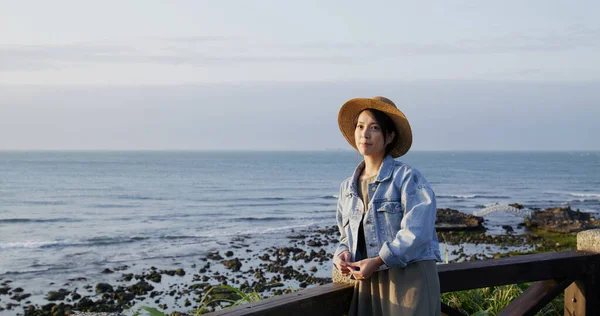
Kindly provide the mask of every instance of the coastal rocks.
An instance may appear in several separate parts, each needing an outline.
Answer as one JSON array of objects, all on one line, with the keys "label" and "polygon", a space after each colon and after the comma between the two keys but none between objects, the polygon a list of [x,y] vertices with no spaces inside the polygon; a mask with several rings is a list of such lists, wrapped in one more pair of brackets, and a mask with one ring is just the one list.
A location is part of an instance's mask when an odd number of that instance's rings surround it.
[{"label": "coastal rocks", "polygon": [[60,289],[57,291],[49,291],[46,297],[46,300],[51,301],[59,301],[64,300],[69,293],[70,292],[64,289]]},{"label": "coastal rocks", "polygon": [[95,289],[96,293],[101,293],[112,292],[113,290],[113,286],[107,283],[97,283]]},{"label": "coastal rocks", "polygon": [[139,282],[128,287],[127,288],[129,291],[134,293],[138,295],[142,295],[146,294],[154,289],[154,287],[148,283],[144,281],[139,281]]},{"label": "coastal rocks", "polygon": [[479,230],[484,229],[483,224],[484,218],[464,213],[458,211],[453,209],[445,208],[447,209],[437,209],[436,220],[436,230],[439,231],[471,230]]},{"label": "coastal rocks", "polygon": [[223,258],[224,257],[220,256],[218,251],[213,251],[207,255],[207,259],[214,260],[222,260]]},{"label": "coastal rocks", "polygon": [[553,232],[568,233],[575,233],[584,230],[596,228],[600,228],[600,222],[594,218],[588,213],[582,212],[578,210],[574,211],[569,207],[562,208],[557,206],[556,208],[550,208],[539,211],[535,211],[531,214],[531,218],[525,220],[525,225],[529,228],[538,228]]},{"label": "coastal rocks", "polygon": [[224,260],[220,262],[228,268],[235,272],[239,271],[242,265],[242,264],[238,258],[235,258],[231,260]]}]

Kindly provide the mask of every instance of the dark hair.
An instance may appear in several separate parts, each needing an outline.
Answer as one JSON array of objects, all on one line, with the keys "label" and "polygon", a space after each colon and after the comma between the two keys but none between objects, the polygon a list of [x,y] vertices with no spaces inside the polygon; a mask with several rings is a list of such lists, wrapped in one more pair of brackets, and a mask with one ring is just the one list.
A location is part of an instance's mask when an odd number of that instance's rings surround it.
[{"label": "dark hair", "polygon": [[385,155],[389,154],[393,147],[395,143],[398,136],[398,132],[395,127],[395,125],[391,118],[383,112],[372,108],[367,108],[359,113],[355,118],[353,122],[355,129],[358,123],[358,117],[361,113],[365,111],[369,111],[381,129],[382,133],[383,133],[384,143],[387,141],[388,134],[394,131],[394,140],[387,145],[385,149]]}]

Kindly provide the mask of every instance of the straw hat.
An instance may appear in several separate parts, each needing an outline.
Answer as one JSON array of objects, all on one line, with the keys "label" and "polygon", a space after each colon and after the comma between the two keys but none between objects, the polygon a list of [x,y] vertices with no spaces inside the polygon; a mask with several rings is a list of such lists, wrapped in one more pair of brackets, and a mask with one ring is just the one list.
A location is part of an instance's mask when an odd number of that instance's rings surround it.
[{"label": "straw hat", "polygon": [[392,101],[384,97],[377,96],[370,98],[355,98],[348,101],[342,105],[338,115],[338,125],[343,135],[351,146],[357,149],[354,136],[355,128],[354,122],[360,113],[366,109],[375,109],[383,112],[390,117],[394,124],[396,129],[396,137],[389,155],[395,158],[399,157],[407,153],[411,146],[412,142],[412,131],[406,116],[400,111]]}]

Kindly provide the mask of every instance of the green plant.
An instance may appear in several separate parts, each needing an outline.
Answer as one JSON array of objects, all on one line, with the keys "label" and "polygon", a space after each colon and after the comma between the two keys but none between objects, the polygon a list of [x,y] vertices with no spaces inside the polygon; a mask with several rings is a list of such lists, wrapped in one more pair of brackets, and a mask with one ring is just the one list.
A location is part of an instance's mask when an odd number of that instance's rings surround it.
[{"label": "green plant", "polygon": [[[485,288],[462,291],[446,293],[442,293],[442,302],[469,315],[496,315],[529,287],[530,283],[523,284],[489,287]],[[543,316],[550,315],[562,315],[563,307],[563,296],[560,295],[544,307],[537,315]]]}]

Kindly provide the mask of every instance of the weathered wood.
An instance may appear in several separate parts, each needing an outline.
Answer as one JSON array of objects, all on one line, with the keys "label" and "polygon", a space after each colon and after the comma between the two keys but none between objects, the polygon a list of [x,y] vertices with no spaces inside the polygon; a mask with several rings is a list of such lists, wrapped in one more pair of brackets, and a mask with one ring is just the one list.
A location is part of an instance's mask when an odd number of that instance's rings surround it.
[{"label": "weathered wood", "polygon": [[353,292],[353,286],[348,284],[335,284],[328,284],[296,292],[269,298],[253,303],[231,308],[227,308],[210,314],[212,316],[221,316],[225,315],[229,316],[246,315],[271,315],[275,316],[284,315],[288,316],[297,315],[308,315],[312,316],[327,315],[345,315],[348,311]]},{"label": "weathered wood", "polygon": [[564,292],[564,315],[569,315],[586,316],[586,299],[584,291],[584,282],[581,280],[577,280],[570,285]]},{"label": "weathered wood", "polygon": [[558,295],[566,289],[574,280],[570,278],[561,281],[555,280],[548,280],[535,282],[525,291],[521,295],[515,299],[498,314],[500,316],[511,316],[534,315],[550,302]]},{"label": "weathered wood", "polygon": [[579,316],[590,315],[600,315],[600,270],[598,265],[586,269],[586,273],[581,279],[574,282],[565,290],[564,303],[564,315],[575,315]]},{"label": "weathered wood", "polygon": [[458,310],[442,302],[441,305],[441,312],[446,315],[449,316],[466,316],[468,315],[464,314]]},{"label": "weathered wood", "polygon": [[[584,275],[576,282],[565,291],[565,307],[564,311],[565,315],[600,315],[600,263],[597,261],[590,261],[588,266],[583,269]],[[581,231],[577,235],[577,250],[582,251],[600,254],[600,229]]]},{"label": "weathered wood", "polygon": [[438,269],[441,288],[441,292],[450,292],[462,290],[543,280],[569,278],[578,279],[591,264],[600,262],[600,254],[575,251],[561,252],[527,255],[498,259],[439,265]]}]

